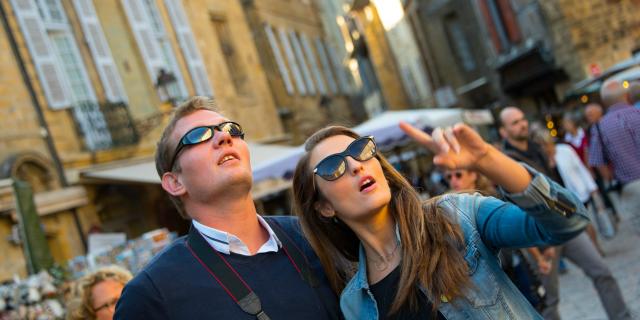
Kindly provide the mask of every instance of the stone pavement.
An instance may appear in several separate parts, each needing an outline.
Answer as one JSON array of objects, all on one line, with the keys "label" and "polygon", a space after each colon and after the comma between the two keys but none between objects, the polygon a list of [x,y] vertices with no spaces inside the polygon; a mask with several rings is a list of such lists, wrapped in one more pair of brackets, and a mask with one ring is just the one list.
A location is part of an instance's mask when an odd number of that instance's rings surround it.
[{"label": "stone pavement", "polygon": [[[616,237],[609,241],[600,239],[600,242],[606,254],[605,258],[620,286],[625,300],[631,311],[634,319],[640,319],[640,236],[634,233],[627,217],[623,216]],[[606,320],[607,317],[591,281],[582,271],[565,259],[568,268],[568,272],[560,276],[560,312],[563,320],[579,319],[584,320]]]}]

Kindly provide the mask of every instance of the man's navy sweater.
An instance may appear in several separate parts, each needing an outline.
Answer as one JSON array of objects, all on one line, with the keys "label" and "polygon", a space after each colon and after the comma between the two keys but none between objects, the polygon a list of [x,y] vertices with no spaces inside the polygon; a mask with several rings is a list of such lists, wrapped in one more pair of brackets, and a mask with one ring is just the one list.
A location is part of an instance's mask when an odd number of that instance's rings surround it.
[{"label": "man's navy sweater", "polygon": [[[256,319],[242,311],[220,285],[196,259],[186,246],[187,237],[180,237],[154,259],[126,285],[116,308],[115,319]],[[329,319],[337,317],[339,313],[338,299],[329,286],[318,259],[307,242],[302,236],[297,219],[293,217],[265,217],[270,224],[277,223],[304,253],[309,261],[311,267],[322,283],[316,288],[312,288],[299,274],[283,250],[249,256],[231,254],[225,257],[233,267],[260,298],[264,312],[272,319]]]}]

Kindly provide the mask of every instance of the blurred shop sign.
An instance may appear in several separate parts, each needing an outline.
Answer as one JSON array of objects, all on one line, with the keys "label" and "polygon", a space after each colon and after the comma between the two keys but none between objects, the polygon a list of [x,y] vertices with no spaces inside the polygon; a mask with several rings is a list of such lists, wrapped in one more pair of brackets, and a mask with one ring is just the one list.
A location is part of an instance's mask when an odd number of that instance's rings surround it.
[{"label": "blurred shop sign", "polygon": [[600,67],[597,63],[593,63],[589,65],[589,72],[591,76],[598,76],[602,74],[602,71]]},{"label": "blurred shop sign", "polygon": [[468,110],[463,112],[462,117],[465,123],[472,125],[486,125],[493,124],[494,120],[493,116],[489,110]]}]

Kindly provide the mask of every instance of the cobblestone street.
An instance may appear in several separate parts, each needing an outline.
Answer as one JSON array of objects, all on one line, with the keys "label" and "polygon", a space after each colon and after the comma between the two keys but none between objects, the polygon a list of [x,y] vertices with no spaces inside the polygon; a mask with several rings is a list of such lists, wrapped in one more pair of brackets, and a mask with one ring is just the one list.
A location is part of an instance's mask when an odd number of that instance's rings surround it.
[{"label": "cobblestone street", "polygon": [[[640,236],[633,233],[628,217],[623,217],[616,237],[608,241],[600,239],[602,246],[606,254],[605,258],[620,286],[626,302],[632,312],[634,319],[640,319]],[[560,310],[562,318],[568,320],[578,319],[585,320],[595,320],[608,319],[591,281],[582,271],[565,259],[568,266],[568,272],[560,276]]]}]

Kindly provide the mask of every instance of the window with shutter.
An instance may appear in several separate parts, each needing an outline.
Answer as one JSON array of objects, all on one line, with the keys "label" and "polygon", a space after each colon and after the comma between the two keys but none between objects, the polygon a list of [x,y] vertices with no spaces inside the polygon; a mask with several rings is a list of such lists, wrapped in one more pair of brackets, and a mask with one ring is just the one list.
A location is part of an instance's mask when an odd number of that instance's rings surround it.
[{"label": "window with shutter", "polygon": [[274,34],[273,30],[270,25],[265,24],[264,26],[265,32],[275,59],[280,74],[284,83],[286,91],[290,95],[294,93],[293,89],[293,85],[286,66],[279,46],[276,38]]},{"label": "window with shutter", "polygon": [[315,94],[315,86],[312,79],[311,74],[301,48],[300,41],[299,43],[298,37],[295,31],[290,31],[289,34],[296,58],[299,63],[305,83],[308,90],[310,94]]},{"label": "window with shutter", "polygon": [[207,75],[207,71],[193,36],[192,30],[180,0],[164,0],[166,6],[182,51],[186,63],[190,72],[196,93],[197,95],[213,96],[213,90]]},{"label": "window with shutter", "polygon": [[335,94],[338,93],[338,89],[335,80],[334,74],[331,67],[329,60],[328,60],[326,51],[323,42],[318,36],[316,39],[315,37],[316,50],[319,56],[320,60],[331,94]]},{"label": "window with shutter", "polygon": [[91,150],[103,149],[112,146],[112,141],[106,122],[98,104],[95,94],[63,8],[59,0],[15,0],[13,4],[24,34],[44,89],[51,106],[56,107],[55,101],[60,101],[64,96],[66,106],[73,106],[72,111],[85,142],[86,147]]},{"label": "window with shutter", "polygon": [[55,53],[49,40],[38,8],[33,0],[11,0],[12,5],[33,61],[39,79],[48,103],[51,108],[58,109],[71,106],[71,98],[68,92],[66,81],[57,63]]},{"label": "window with shutter", "polygon": [[129,23],[146,66],[152,82],[156,85],[161,70],[171,73],[175,79],[175,82],[168,85],[166,89],[171,97],[164,96],[164,93],[160,89],[158,92],[161,99],[165,100],[182,98],[188,95],[182,76],[177,64],[174,53],[168,40],[154,1],[146,0],[121,0]]},{"label": "window with shutter", "polygon": [[284,29],[280,28],[278,30],[278,34],[287,58],[288,65],[290,66],[298,92],[302,95],[306,95],[307,91],[299,68],[288,37],[287,33]]},{"label": "window with shutter", "polygon": [[90,50],[106,95],[107,100],[111,102],[116,102],[127,101],[126,93],[109,47],[100,24],[100,22],[94,8],[92,0],[73,0],[74,5],[86,40]]},{"label": "window with shutter", "polygon": [[306,59],[309,63],[319,91],[322,94],[326,94],[327,92],[325,84],[323,79],[321,70],[318,67],[317,61],[312,48],[305,34],[300,35],[300,40],[305,53]]}]

